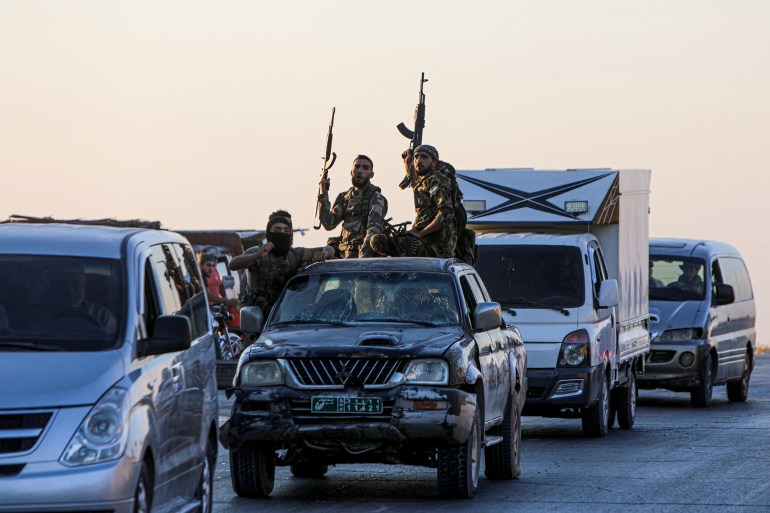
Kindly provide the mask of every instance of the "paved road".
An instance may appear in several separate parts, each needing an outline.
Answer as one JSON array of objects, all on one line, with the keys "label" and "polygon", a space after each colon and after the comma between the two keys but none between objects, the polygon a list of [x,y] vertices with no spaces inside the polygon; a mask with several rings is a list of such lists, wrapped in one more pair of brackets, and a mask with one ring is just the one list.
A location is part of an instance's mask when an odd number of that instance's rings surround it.
[{"label": "paved road", "polygon": [[[468,501],[450,501],[439,499],[436,491],[435,470],[414,467],[375,465],[340,466],[332,468],[325,478],[318,480],[293,478],[287,468],[277,468],[275,490],[268,500],[240,499],[231,489],[227,451],[220,450],[216,475],[214,513],[311,512],[365,511],[370,512],[436,512],[462,508],[462,512],[628,512],[770,512],[770,358],[770,354],[759,356],[752,380],[748,403],[736,404],[727,401],[725,387],[715,388],[715,404],[707,410],[689,406],[689,394],[676,394],[664,391],[641,391],[636,427],[631,430],[613,429],[605,439],[589,439],[582,436],[579,420],[546,419],[530,417],[524,419],[521,479],[510,482],[489,481],[481,477],[477,497]],[[221,394],[222,418],[228,417],[229,403]]]}]

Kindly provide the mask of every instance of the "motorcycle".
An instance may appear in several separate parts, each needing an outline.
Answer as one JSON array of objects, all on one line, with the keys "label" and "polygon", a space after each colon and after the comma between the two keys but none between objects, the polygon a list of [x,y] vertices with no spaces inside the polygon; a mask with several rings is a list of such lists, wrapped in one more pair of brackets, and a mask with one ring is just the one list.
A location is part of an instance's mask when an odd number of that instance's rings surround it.
[{"label": "motorcycle", "polygon": [[232,316],[225,305],[211,305],[212,328],[217,342],[217,358],[227,360],[238,359],[244,348],[243,340],[240,335],[235,332],[237,330],[229,330],[227,326],[227,321],[232,319]]}]

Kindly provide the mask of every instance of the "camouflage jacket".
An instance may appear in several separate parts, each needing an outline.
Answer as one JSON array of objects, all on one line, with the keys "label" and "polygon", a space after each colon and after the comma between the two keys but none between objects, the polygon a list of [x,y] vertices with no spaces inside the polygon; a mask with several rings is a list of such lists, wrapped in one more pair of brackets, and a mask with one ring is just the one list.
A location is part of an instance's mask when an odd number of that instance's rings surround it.
[{"label": "camouflage jacket", "polygon": [[[285,258],[278,258],[270,253],[258,259],[248,267],[248,283],[243,302],[243,306],[260,306],[263,310],[264,318],[266,319],[272,307],[278,298],[285,284],[301,267],[304,255],[304,248],[292,247]],[[259,251],[259,245],[248,249],[245,253],[254,253]]]},{"label": "camouflage jacket", "polygon": [[321,203],[320,220],[325,229],[330,230],[342,223],[342,230],[339,248],[345,256],[360,257],[366,257],[375,256],[370,245],[370,240],[372,236],[383,232],[383,221],[387,213],[388,206],[387,201],[381,193],[379,188],[370,183],[365,188],[358,190],[352,187],[347,191],[338,195],[332,208],[327,195],[319,196],[319,202]]},{"label": "camouflage jacket", "polygon": [[420,178],[413,189],[416,214],[414,229],[421,230],[435,220],[441,225],[441,229],[421,239],[430,249],[431,256],[448,257],[453,256],[457,238],[455,217],[454,212],[456,193],[456,186],[453,180],[439,170],[435,170]]}]

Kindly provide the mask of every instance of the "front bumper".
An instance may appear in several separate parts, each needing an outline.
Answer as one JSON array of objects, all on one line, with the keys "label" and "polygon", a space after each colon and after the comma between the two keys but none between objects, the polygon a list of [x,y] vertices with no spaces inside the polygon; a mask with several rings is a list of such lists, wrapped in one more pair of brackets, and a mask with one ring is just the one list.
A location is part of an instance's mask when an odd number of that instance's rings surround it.
[{"label": "front bumper", "polygon": [[[466,442],[471,430],[476,409],[476,395],[461,390],[441,387],[404,385],[386,390],[299,390],[283,386],[237,389],[231,417],[220,429],[220,439],[225,448],[236,449],[243,443],[249,441],[267,442],[275,445],[305,441],[343,440],[399,443],[405,440],[418,439],[458,443]],[[309,409],[311,396],[380,397],[385,410],[378,415],[358,414],[315,413]],[[423,401],[421,409],[416,408],[415,401]],[[422,409],[427,405],[437,409]]]},{"label": "front bumper", "polygon": [[[711,347],[703,340],[688,341],[668,343],[657,342],[653,343],[645,364],[645,374],[637,378],[638,388],[651,389],[655,388],[680,389],[687,389],[699,386],[703,381],[704,370],[703,365]],[[693,362],[688,366],[683,365],[682,359],[687,358],[686,353],[691,353]]]},{"label": "front bumper", "polygon": [[138,480],[139,466],[125,457],[115,461],[76,468],[65,467],[57,462],[37,463],[27,463],[17,476],[0,478],[0,513],[12,512],[17,513],[33,511],[58,512],[80,512],[84,511],[97,512],[133,513],[133,493]]},{"label": "front bumper", "polygon": [[601,389],[602,371],[602,366],[584,368],[527,369],[528,390],[523,415],[539,415],[548,416],[568,408],[582,408],[589,407],[597,403]]}]

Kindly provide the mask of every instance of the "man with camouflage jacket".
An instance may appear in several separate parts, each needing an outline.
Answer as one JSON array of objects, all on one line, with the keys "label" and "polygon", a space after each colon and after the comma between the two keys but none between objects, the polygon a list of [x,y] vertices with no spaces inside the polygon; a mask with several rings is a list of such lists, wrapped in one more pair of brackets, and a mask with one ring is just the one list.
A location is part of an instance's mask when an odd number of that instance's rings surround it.
[{"label": "man with camouflage jacket", "polygon": [[326,230],[332,230],[342,222],[342,229],[338,247],[341,256],[345,258],[359,258],[377,256],[373,251],[370,244],[372,236],[383,233],[383,221],[387,213],[387,201],[380,191],[370,180],[374,174],[372,160],[364,155],[358,155],[355,159],[350,173],[353,186],[345,192],[338,195],[332,208],[328,197],[329,179],[323,180],[319,183],[320,222]]},{"label": "man with camouflage jacket", "polygon": [[404,157],[409,183],[413,188],[416,216],[412,229],[400,236],[377,236],[372,239],[372,247],[378,254],[392,256],[422,256],[448,258],[454,256],[457,239],[457,231],[454,211],[456,199],[455,185],[451,177],[441,169],[442,164],[436,147],[428,145],[422,145],[416,148],[411,163],[408,154]]}]

